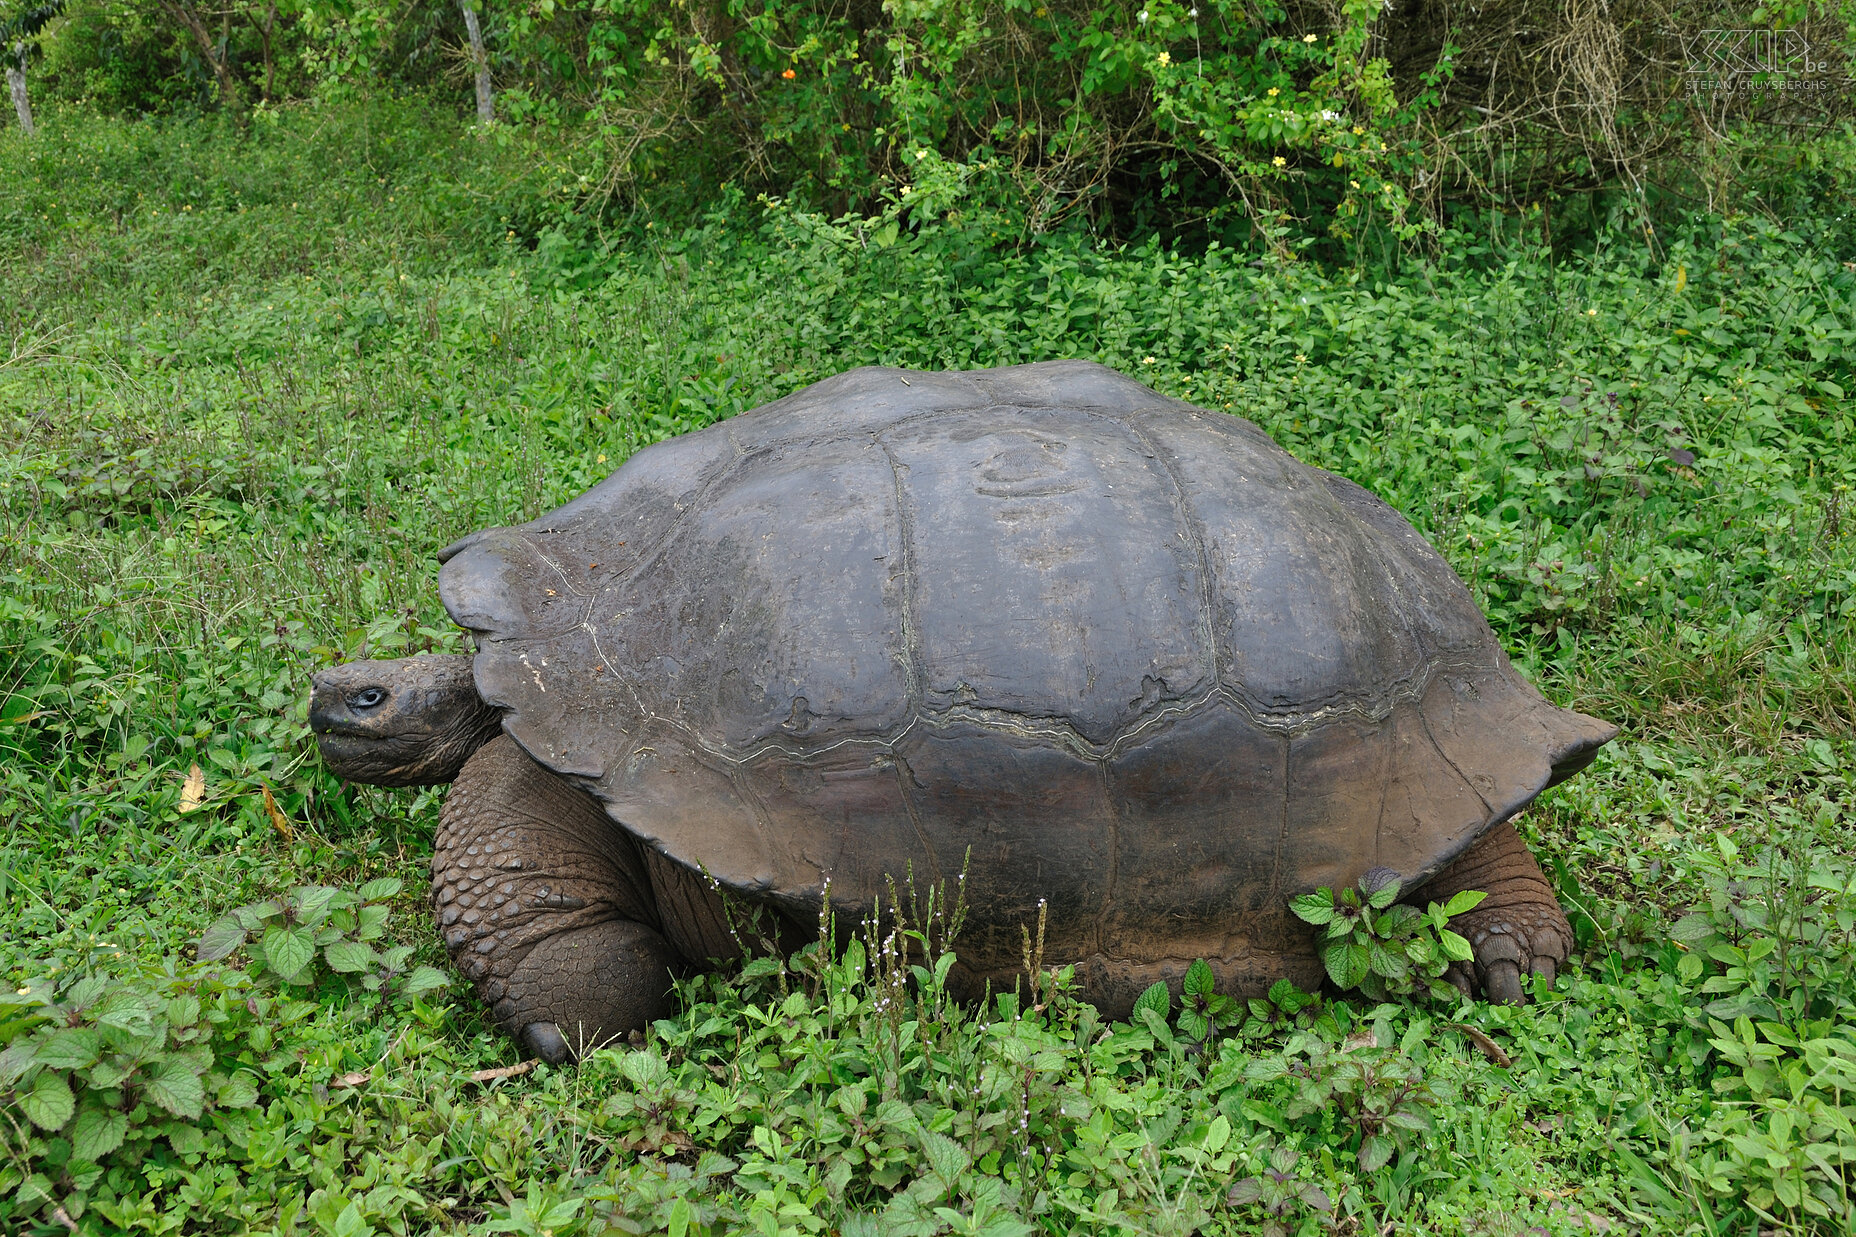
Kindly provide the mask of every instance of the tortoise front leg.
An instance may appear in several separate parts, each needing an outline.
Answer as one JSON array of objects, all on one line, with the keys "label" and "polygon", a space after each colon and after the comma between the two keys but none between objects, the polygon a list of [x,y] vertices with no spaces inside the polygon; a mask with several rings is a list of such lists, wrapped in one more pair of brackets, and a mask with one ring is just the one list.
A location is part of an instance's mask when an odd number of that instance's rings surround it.
[{"label": "tortoise front leg", "polygon": [[1481,890],[1488,895],[1476,908],[1453,919],[1450,927],[1468,939],[1476,955],[1473,964],[1453,966],[1447,977],[1467,994],[1472,994],[1471,977],[1492,1001],[1522,1005],[1526,1000],[1519,977],[1526,971],[1543,977],[1550,984],[1570,953],[1574,938],[1568,921],[1539,866],[1512,824],[1505,822],[1491,829],[1417,892],[1419,899],[1444,903],[1459,890]]},{"label": "tortoise front leg", "polygon": [[432,862],[432,904],[453,963],[471,982],[498,1027],[529,1051],[554,1064],[573,1059],[577,1048],[595,1046],[670,1013],[671,972],[680,960],[661,933],[650,883],[635,842],[611,821],[596,801],[535,762],[508,736],[499,736],[473,754],[458,775],[444,804]]}]

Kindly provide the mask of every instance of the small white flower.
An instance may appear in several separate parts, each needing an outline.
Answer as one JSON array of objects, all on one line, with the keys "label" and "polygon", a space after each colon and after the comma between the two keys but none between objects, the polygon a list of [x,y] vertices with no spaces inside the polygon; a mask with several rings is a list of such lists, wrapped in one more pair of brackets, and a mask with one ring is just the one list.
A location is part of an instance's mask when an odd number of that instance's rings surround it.
[{"label": "small white flower", "polygon": [[1189,18],[1197,19],[1199,12],[1196,7],[1190,8],[1188,14]]},{"label": "small white flower", "polygon": [[1341,119],[1341,115],[1337,111],[1329,110],[1323,110],[1320,117],[1325,121],[1333,122]]},{"label": "small white flower", "polygon": [[1148,11],[1144,9],[1137,14],[1137,20],[1143,24],[1148,23],[1150,15]]}]

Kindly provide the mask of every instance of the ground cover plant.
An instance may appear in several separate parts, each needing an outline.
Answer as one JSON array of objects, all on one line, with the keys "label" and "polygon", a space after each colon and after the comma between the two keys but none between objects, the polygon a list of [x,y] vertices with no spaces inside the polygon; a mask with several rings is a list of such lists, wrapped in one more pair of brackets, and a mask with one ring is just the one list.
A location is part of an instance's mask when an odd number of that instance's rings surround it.
[{"label": "ground cover plant", "polygon": [[[1585,252],[1549,256],[1515,231],[1453,236],[1441,261],[1333,270],[1252,251],[1099,245],[1077,236],[1006,250],[958,221],[920,230],[897,214],[834,220],[771,201],[723,200],[707,216],[591,242],[545,149],[473,136],[414,102],[289,109],[247,127],[130,125],[44,108],[39,141],[0,141],[0,739],[0,1226],[11,1232],[749,1232],[1844,1233],[1856,1220],[1856,869],[1851,806],[1856,590],[1850,408],[1856,255],[1846,218],[1701,217],[1665,223],[1652,249],[1628,212]],[[439,794],[338,785],[316,763],[303,720],[308,675],[339,656],[463,648],[434,599],[432,550],[477,527],[528,518],[582,491],[642,445],[706,424],[858,363],[961,368],[1069,356],[1096,358],[1193,402],[1250,416],[1296,453],[1385,495],[1439,546],[1475,592],[1517,663],[1557,701],[1622,723],[1625,735],[1521,818],[1576,925],[1576,964],[1524,1010],[1424,996],[1450,907],[1413,924],[1356,915],[1380,890],[1328,891],[1341,972],[1384,998],[1291,989],[1231,1004],[1196,986],[1107,1026],[1042,965],[1032,924],[1021,990],[961,1008],[940,990],[957,909],[908,888],[847,947],[752,963],[685,984],[679,1015],[573,1069],[523,1068],[447,978],[420,894]]]}]

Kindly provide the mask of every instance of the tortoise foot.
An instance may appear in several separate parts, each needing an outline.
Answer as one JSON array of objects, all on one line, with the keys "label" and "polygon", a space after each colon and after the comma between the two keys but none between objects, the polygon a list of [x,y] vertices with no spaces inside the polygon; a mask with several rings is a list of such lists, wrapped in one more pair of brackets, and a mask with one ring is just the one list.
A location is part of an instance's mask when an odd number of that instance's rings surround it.
[{"label": "tortoise foot", "polygon": [[1499,824],[1419,891],[1421,899],[1442,902],[1463,889],[1481,890],[1488,895],[1476,908],[1453,919],[1450,927],[1470,941],[1475,961],[1454,965],[1446,977],[1468,996],[1481,990],[1491,1002],[1526,1004],[1522,975],[1533,974],[1551,985],[1574,945],[1571,927],[1550,885],[1511,823]]},{"label": "tortoise foot", "polygon": [[527,1051],[552,1064],[563,1064],[674,1012],[671,977],[680,962],[664,937],[647,926],[626,920],[613,920],[559,933],[540,942],[527,952],[506,980],[483,986],[493,1020]]},{"label": "tortoise foot", "polygon": [[568,1064],[575,1060],[575,1054],[554,1022],[537,1022],[527,1025],[516,1038],[525,1055],[530,1055],[552,1065]]},{"label": "tortoise foot", "polygon": [[1570,952],[1572,938],[1570,927],[1557,904],[1545,909],[1530,901],[1522,904],[1490,906],[1495,900],[1492,894],[1480,907],[1457,918],[1451,926],[1468,939],[1476,956],[1473,963],[1454,966],[1451,980],[1471,995],[1478,986],[1491,1002],[1526,1004],[1521,975],[1534,974],[1551,986]]}]

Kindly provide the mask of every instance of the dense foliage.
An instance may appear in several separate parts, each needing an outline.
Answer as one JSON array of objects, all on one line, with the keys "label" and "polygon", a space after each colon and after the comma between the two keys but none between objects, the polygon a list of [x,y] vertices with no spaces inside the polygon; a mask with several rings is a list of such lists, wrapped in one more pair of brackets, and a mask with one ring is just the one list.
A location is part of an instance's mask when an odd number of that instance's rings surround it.
[{"label": "dense foliage", "polygon": [[[953,215],[980,218],[999,243],[1017,246],[1066,227],[1129,240],[1156,234],[1244,246],[1436,245],[1436,228],[1464,211],[1545,209],[1579,234],[1591,194],[1607,195],[1652,228],[1703,198],[1718,210],[1798,184],[1827,133],[1848,136],[1853,100],[1843,48],[1856,33],[1854,0],[1633,0],[1579,9],[1539,0],[1499,7],[1371,0],[849,0],[416,0],[388,5],[369,0],[75,1],[46,34],[36,78],[58,96],[122,114],[216,111],[261,120],[286,101],[416,89],[463,105],[482,56],[482,100],[508,129],[544,133],[573,156],[575,194],[591,212],[680,214],[711,209],[719,185],[779,196],[832,216],[899,206],[917,224]],[[1849,192],[1849,179],[1818,163],[1815,191]],[[12,10],[27,0],[0,0],[0,29]]]},{"label": "dense foliage", "polygon": [[[1445,234],[1450,259],[1387,269],[1061,237],[1001,250],[973,219],[837,218],[736,195],[689,223],[604,234],[576,212],[571,157],[538,139],[474,135],[416,105],[325,105],[181,127],[50,114],[37,141],[0,134],[0,339],[0,1225],[9,1231],[530,1232],[1411,1232],[1843,1233],[1851,1224],[1856,1139],[1856,841],[1848,807],[1856,764],[1856,549],[1849,506],[1856,254],[1845,219],[1696,216],[1646,246],[1632,214],[1596,220],[1590,253],[1555,261],[1536,230]],[[677,1017],[573,1070],[528,1069],[426,965],[443,965],[419,899],[439,795],[338,785],[316,762],[303,721],[306,678],[337,655],[460,647],[434,598],[431,550],[476,527],[528,517],[587,488],[635,450],[861,362],[965,366],[1092,356],[1185,399],[1249,416],[1302,456],[1373,487],[1420,525],[1469,582],[1518,664],[1556,700],[1624,723],[1626,735],[1521,819],[1575,920],[1576,964],[1525,1010],[1382,990],[1386,1003],[1288,989],[1232,1006],[1207,993],[1106,1026],[1031,954],[1021,991],[973,1008],[943,998],[937,962],[960,945],[908,900],[839,953],[819,948],[687,984]],[[1370,921],[1343,895],[1349,946],[1397,945],[1419,967],[1449,943],[1443,923]]]}]

